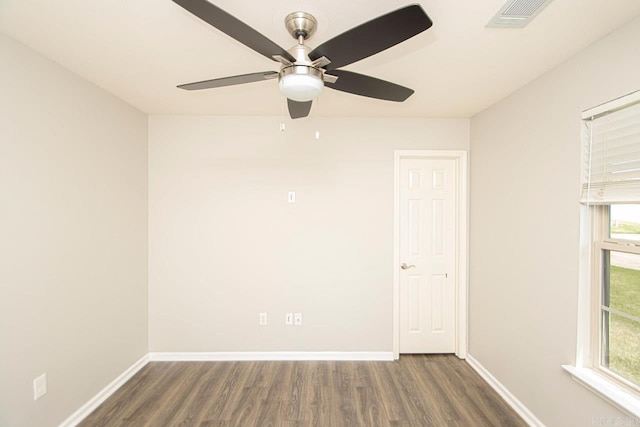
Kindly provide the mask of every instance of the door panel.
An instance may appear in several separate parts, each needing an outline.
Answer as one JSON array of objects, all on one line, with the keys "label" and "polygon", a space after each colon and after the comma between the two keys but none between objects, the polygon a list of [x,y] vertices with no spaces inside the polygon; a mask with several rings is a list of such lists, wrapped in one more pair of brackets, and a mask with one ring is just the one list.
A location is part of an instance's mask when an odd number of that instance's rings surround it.
[{"label": "door panel", "polygon": [[456,159],[400,159],[400,263],[407,267],[400,272],[400,324],[399,345],[400,353],[451,353],[455,352],[456,279],[455,258],[456,250],[457,182]]}]

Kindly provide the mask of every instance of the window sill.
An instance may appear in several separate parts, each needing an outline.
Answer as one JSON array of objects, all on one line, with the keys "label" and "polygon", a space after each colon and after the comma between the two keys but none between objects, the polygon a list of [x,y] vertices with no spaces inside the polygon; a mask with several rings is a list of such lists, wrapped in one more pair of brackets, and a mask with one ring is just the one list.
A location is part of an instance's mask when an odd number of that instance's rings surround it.
[{"label": "window sill", "polygon": [[607,401],[626,413],[631,416],[640,418],[640,398],[631,393],[627,390],[619,385],[597,373],[594,370],[586,368],[579,368],[569,365],[562,365],[562,368],[570,374],[576,381]]}]

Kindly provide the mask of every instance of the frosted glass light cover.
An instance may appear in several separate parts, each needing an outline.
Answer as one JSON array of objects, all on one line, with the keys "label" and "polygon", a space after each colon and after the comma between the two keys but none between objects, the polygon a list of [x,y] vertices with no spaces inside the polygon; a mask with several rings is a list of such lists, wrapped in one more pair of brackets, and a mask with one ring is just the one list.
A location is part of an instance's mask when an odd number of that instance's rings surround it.
[{"label": "frosted glass light cover", "polygon": [[305,102],[310,101],[318,97],[322,91],[324,85],[322,80],[315,76],[307,74],[290,74],[282,77],[279,82],[279,86],[282,93],[289,99],[299,102]]}]

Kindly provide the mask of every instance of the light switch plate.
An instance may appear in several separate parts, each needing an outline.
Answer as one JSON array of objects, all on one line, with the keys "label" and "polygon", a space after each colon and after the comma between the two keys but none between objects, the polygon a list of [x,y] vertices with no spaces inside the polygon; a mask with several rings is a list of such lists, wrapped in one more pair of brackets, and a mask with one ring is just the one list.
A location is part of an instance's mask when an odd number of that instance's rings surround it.
[{"label": "light switch plate", "polygon": [[34,400],[36,400],[43,396],[47,393],[47,378],[46,373],[34,379],[33,383],[34,391]]},{"label": "light switch plate", "polygon": [[295,191],[291,191],[289,192],[288,193],[288,203],[295,203],[296,201],[296,195]]}]

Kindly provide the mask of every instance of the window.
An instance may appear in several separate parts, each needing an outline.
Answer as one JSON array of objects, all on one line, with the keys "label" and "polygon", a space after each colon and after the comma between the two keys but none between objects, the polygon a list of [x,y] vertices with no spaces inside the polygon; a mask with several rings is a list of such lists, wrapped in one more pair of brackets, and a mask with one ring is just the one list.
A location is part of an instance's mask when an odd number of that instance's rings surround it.
[{"label": "window", "polygon": [[598,223],[596,229],[604,231],[597,239],[593,253],[594,273],[592,277],[592,285],[600,295],[597,301],[598,336],[594,341],[598,357],[596,368],[625,385],[640,391],[640,204],[612,204],[593,209],[593,216]]},{"label": "window", "polygon": [[581,227],[581,258],[578,331],[578,346],[575,366],[564,366],[574,378],[632,415],[640,417],[640,91],[583,112],[582,190],[580,200],[582,204]]}]

